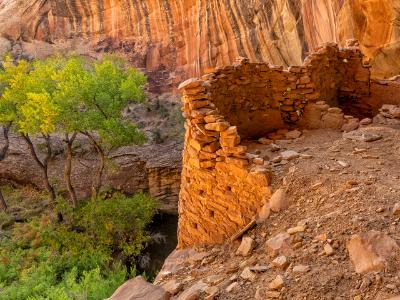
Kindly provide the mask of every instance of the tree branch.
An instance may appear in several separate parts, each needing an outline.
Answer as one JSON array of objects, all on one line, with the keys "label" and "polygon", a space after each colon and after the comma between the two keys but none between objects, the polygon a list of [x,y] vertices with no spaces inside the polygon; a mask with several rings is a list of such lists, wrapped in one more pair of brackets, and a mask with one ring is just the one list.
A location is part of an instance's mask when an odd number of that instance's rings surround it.
[{"label": "tree branch", "polygon": [[10,122],[3,126],[3,135],[5,140],[5,144],[0,151],[0,161],[4,160],[6,156],[9,149],[10,142],[9,139],[9,132],[12,125],[12,122]]}]

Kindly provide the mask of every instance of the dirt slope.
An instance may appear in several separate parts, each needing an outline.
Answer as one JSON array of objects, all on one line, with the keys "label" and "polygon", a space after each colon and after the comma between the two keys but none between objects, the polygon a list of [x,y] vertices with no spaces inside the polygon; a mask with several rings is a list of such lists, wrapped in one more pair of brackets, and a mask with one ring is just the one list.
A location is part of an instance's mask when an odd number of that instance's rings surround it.
[{"label": "dirt slope", "polygon": [[[244,235],[254,240],[254,249],[246,256],[236,254],[240,241],[228,242],[224,245],[192,250],[183,250],[173,253],[167,261],[156,282],[160,285],[173,282],[177,283],[183,291],[176,296],[178,300],[191,299],[190,295],[196,294],[202,299],[386,299],[400,295],[400,242],[400,214],[394,214],[396,203],[400,203],[400,125],[391,126],[374,124],[346,134],[332,130],[305,131],[299,139],[276,141],[278,147],[253,143],[249,145],[253,151],[259,151],[273,161],[279,161],[279,153],[286,150],[296,151],[300,157],[272,163],[274,169],[272,183],[275,190],[279,188],[286,191],[284,198],[289,202],[289,208],[278,213],[273,213],[263,222]],[[351,258],[348,249],[349,241],[375,230],[375,238],[372,242],[364,239],[361,244],[357,244]],[[379,265],[375,270],[357,274],[353,261],[367,264],[373,261]],[[284,256],[288,260],[281,269],[273,259]],[[281,246],[276,240],[277,236],[282,238]],[[366,142],[361,139],[378,140]],[[390,249],[383,255],[385,249]]]}]

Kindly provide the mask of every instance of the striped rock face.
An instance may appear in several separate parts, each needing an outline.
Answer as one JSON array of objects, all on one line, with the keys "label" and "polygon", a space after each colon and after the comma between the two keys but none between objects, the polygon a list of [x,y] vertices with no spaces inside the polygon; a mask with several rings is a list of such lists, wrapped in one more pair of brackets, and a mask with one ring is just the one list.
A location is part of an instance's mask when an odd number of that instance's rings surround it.
[{"label": "striped rock face", "polygon": [[124,52],[136,66],[146,69],[155,84],[160,81],[162,87],[174,87],[185,78],[197,76],[218,66],[230,64],[240,55],[258,61],[268,61],[274,64],[289,65],[300,65],[305,55],[323,42],[336,42],[343,45],[345,40],[356,37],[360,42],[362,52],[371,60],[373,76],[390,76],[400,73],[400,61],[395,59],[400,52],[400,2],[395,0],[202,0],[12,0],[0,0],[0,36],[20,43],[16,51],[41,56],[67,47],[86,53],[91,51],[95,53],[112,50]]}]

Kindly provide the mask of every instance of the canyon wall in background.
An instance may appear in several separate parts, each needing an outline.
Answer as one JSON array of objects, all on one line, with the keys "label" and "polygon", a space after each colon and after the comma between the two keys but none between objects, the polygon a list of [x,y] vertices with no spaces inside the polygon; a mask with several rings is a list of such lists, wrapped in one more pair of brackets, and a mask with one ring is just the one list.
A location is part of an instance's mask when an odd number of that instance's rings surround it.
[{"label": "canyon wall in background", "polygon": [[254,61],[265,61],[281,65],[300,65],[304,56],[323,42],[336,42],[343,45],[345,40],[352,38],[359,39],[362,50],[373,66],[372,73],[374,77],[389,77],[400,73],[400,28],[400,1],[396,0],[140,0],[0,0],[0,52],[11,49],[18,54],[41,56],[60,50],[71,49],[89,55],[115,50],[125,53],[134,65],[147,71],[156,90],[168,89],[184,79],[207,72],[215,67],[232,63],[238,56],[247,57]]}]

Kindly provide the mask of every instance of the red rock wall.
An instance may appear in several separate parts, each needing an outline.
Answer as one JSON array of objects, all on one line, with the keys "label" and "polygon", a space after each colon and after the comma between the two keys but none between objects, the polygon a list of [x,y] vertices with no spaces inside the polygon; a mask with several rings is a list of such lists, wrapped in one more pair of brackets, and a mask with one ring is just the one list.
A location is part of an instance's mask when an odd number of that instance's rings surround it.
[{"label": "red rock wall", "polygon": [[[126,0],[25,0],[0,0],[0,35],[23,44],[16,51],[37,55],[66,48],[85,52],[84,46],[99,52],[115,49],[126,54],[136,66],[145,68],[151,76],[153,86],[173,87],[184,78],[200,75],[216,67],[231,64],[240,56],[247,57],[253,61],[266,61],[279,65],[300,65],[310,50],[314,50],[323,42],[336,42],[343,45],[347,39],[354,38],[359,40],[363,51],[371,62],[374,77],[392,76],[400,73],[400,62],[397,58],[400,52],[400,2],[396,0],[245,0],[187,0],[183,1],[155,0],[130,1]],[[53,44],[39,45],[35,43],[29,45],[33,40],[47,41]]]}]

